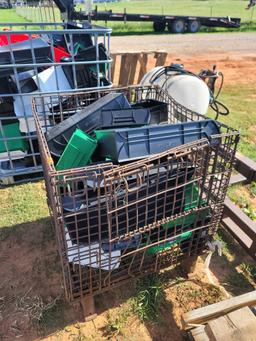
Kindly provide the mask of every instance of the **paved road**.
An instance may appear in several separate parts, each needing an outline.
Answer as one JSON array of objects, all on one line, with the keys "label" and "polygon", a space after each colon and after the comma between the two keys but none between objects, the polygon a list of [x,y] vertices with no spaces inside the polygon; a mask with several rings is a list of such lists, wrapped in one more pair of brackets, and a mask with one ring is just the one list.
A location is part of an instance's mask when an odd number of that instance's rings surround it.
[{"label": "paved road", "polygon": [[217,33],[203,34],[167,35],[168,34],[159,35],[117,36],[111,38],[111,52],[136,51],[161,50],[180,55],[192,56],[212,53],[217,54],[228,53],[232,56],[237,54],[248,55],[254,55],[256,58],[256,32],[244,33],[229,32],[223,34]]}]

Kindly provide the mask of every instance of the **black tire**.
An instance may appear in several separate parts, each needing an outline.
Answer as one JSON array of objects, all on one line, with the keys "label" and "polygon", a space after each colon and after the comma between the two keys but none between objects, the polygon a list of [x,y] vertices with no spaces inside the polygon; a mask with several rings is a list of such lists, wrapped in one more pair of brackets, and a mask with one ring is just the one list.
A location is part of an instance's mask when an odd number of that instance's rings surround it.
[{"label": "black tire", "polygon": [[168,24],[168,30],[173,33],[176,34],[180,34],[184,33],[186,28],[185,21],[181,19],[178,19],[173,21]]},{"label": "black tire", "polygon": [[153,24],[153,28],[155,32],[164,32],[166,25],[166,23],[164,22],[154,22]]},{"label": "black tire", "polygon": [[196,20],[192,20],[188,21],[187,26],[187,31],[190,33],[197,33],[199,30],[201,26],[201,25],[200,21],[199,21],[195,19]]}]

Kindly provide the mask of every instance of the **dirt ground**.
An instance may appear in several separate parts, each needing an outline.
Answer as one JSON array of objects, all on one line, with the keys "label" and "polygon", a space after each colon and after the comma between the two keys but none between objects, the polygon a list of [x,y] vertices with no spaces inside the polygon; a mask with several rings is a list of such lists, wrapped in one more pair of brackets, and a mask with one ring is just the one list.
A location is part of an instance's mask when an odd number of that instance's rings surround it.
[{"label": "dirt ground", "polygon": [[[41,339],[49,341],[58,340],[71,340],[75,341],[92,340],[136,340],[177,341],[182,340],[184,335],[181,329],[181,315],[188,310],[221,300],[230,295],[235,295],[253,290],[256,284],[245,276],[239,265],[243,262],[251,261],[237,245],[231,243],[231,251],[227,252],[221,257],[215,255],[212,260],[210,270],[210,278],[205,271],[204,264],[206,256],[200,257],[194,265],[194,269],[187,275],[186,269],[180,268],[170,275],[170,279],[165,289],[165,301],[162,308],[160,321],[156,323],[141,323],[137,316],[129,312],[129,299],[134,295],[134,284],[127,285],[104,295],[99,295],[96,299],[96,305],[98,316],[94,321],[85,323],[80,305],[67,303],[64,298],[61,271],[52,229],[49,218],[30,223],[17,225],[13,228],[2,228],[0,235],[0,261],[1,265],[0,286],[0,340],[12,341],[16,340],[27,341]],[[225,82],[230,84],[237,83],[256,83],[256,54],[252,52],[249,45],[247,50],[236,49],[233,54],[226,52],[210,53],[203,53],[187,57],[184,52],[171,51],[167,62],[179,62],[184,63],[187,69],[197,71],[215,64],[225,75]],[[113,321],[118,320],[120,325],[114,332],[109,329]],[[255,43],[251,45],[255,50]],[[124,314],[125,318],[119,319]]]},{"label": "dirt ground", "polygon": [[194,35],[190,34],[184,35],[157,35],[137,36],[115,37],[111,38],[111,52],[138,51],[164,51],[168,52],[167,65],[171,63],[183,63],[186,69],[196,72],[204,68],[211,68],[212,65],[216,64],[219,70],[223,72],[225,76],[225,84],[236,83],[255,83],[256,79],[256,32],[251,33],[238,33],[216,34],[200,34]]}]

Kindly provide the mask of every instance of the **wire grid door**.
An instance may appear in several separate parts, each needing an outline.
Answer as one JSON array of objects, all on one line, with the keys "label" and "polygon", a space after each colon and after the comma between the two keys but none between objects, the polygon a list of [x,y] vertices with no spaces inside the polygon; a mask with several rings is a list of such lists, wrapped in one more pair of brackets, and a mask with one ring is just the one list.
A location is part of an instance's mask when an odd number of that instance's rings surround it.
[{"label": "wire grid door", "polygon": [[[132,278],[152,272],[168,266],[175,266],[184,258],[201,253],[205,248],[205,243],[215,231],[221,218],[224,201],[233,165],[236,148],[239,138],[239,132],[219,123],[220,134],[211,137],[209,141],[203,139],[188,145],[181,146],[139,161],[120,166],[110,163],[58,172],[56,171],[44,136],[39,117],[38,107],[34,101],[35,115],[50,207],[53,216],[63,268],[67,296],[72,299],[103,292]],[[169,122],[196,120],[204,118],[176,104],[163,90],[152,87],[130,87],[132,88],[110,90],[124,92],[130,102],[151,98],[168,102]],[[65,97],[65,106],[58,108],[59,119],[64,119],[96,99],[90,93]],[[50,126],[45,126],[44,130],[49,130]],[[99,94],[104,95],[106,91]]]},{"label": "wire grid door", "polygon": [[[31,104],[32,98],[42,94],[48,94],[69,93],[88,90],[95,91],[101,88],[108,88],[112,87],[110,65],[112,61],[109,51],[111,29],[87,24],[42,23],[34,24],[30,23],[18,24],[0,23],[0,83],[0,182],[4,184],[22,181],[25,174],[30,174],[30,177],[41,175],[42,168]],[[51,101],[52,97],[44,97],[45,103],[47,102],[49,113],[57,103],[55,98],[54,103]]]}]

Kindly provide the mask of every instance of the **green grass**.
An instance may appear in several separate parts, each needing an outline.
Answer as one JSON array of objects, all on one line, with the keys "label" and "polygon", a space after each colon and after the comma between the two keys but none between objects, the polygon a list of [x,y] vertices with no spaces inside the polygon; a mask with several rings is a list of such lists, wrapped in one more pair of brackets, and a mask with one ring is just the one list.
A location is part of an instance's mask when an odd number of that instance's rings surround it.
[{"label": "green grass", "polygon": [[241,153],[250,158],[256,161],[256,151],[255,147],[256,141],[256,114],[255,107],[256,103],[255,92],[255,84],[236,84],[232,85],[228,84],[224,85],[224,87],[219,99],[230,109],[230,114],[227,116],[220,116],[219,119],[222,122],[232,127],[240,130],[241,135],[241,139],[239,143],[238,149]]},{"label": "green grass", "polygon": [[[222,16],[241,17],[243,21],[250,21],[251,15],[251,11],[246,11],[245,9],[247,2],[239,0],[215,0],[211,1],[201,0],[160,0],[156,1],[154,0],[150,0],[138,1],[134,0],[128,1],[125,0],[115,3],[100,4],[98,4],[98,9],[101,10],[107,9],[107,10],[111,9],[114,11],[122,12],[126,8],[127,13],[135,13],[158,14],[190,15],[205,16]],[[255,14],[255,21],[256,19],[256,12]]]},{"label": "green grass", "polygon": [[48,208],[46,202],[46,194],[44,188],[43,182],[36,183],[29,183],[13,187],[5,188],[1,189],[0,202],[1,211],[0,228],[5,227],[12,226],[24,223],[32,222],[49,216]]},{"label": "green grass", "polygon": [[[217,0],[213,1],[201,0],[161,0],[157,1],[153,0],[138,1],[134,0],[128,1],[124,0],[117,3],[98,4],[98,10],[108,10],[112,9],[115,12],[123,12],[125,7],[127,13],[158,14],[188,15],[205,16],[223,16],[240,17],[242,20],[240,31],[256,31],[256,10],[245,10],[247,3],[246,1],[236,0]],[[113,35],[134,34],[153,34],[152,23],[134,22],[130,22],[125,24],[122,22],[113,22],[109,21],[106,25],[113,28]],[[0,21],[21,21],[17,16],[14,9],[10,10],[1,10],[2,17]],[[207,28],[203,27],[200,32],[227,32],[227,29],[217,28]],[[50,16],[52,19],[52,12],[49,10],[40,12],[43,17],[41,21],[49,21]],[[35,10],[31,10],[29,19],[39,18],[39,9],[37,15],[35,14]],[[55,14],[56,20],[60,21],[59,11],[56,9]],[[82,6],[76,6],[77,11],[85,8]],[[105,22],[97,22],[101,25],[105,25]],[[228,29],[228,31],[237,31],[237,29]]]},{"label": "green grass", "polygon": [[0,12],[0,23],[16,23],[14,22],[23,23],[28,21],[26,19],[21,17],[22,16],[17,15],[14,9],[1,9]]},{"label": "green grass", "polygon": [[[127,13],[158,14],[162,14],[206,16],[221,16],[240,17],[242,20],[242,24],[241,31],[256,30],[256,11],[251,10],[249,11],[245,10],[247,2],[239,0],[217,0],[213,1],[199,0],[161,0],[157,1],[153,0],[139,1],[134,0],[128,1],[123,0],[117,3],[98,4],[98,10],[107,10],[111,9],[115,12],[123,12],[125,7]],[[112,27],[115,33],[124,33],[151,32],[152,34],[152,24],[148,23],[127,23],[125,26],[123,23],[113,22],[108,22],[108,26]],[[215,31],[213,32],[222,31],[226,31],[226,29],[212,28],[213,29],[203,28],[203,32]]]},{"label": "green grass", "polygon": [[157,274],[152,274],[138,281],[137,292],[134,298],[134,304],[133,302],[134,310],[138,315],[141,321],[147,321],[156,322],[159,316],[159,312],[160,308],[164,301],[164,284],[161,275]]}]

